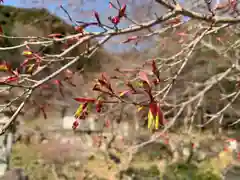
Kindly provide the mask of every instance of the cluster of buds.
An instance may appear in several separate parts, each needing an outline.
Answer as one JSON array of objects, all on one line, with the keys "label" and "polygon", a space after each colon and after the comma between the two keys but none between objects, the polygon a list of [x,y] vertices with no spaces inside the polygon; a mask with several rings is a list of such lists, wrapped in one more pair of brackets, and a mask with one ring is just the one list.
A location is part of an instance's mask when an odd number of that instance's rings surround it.
[{"label": "cluster of buds", "polygon": [[[125,17],[126,16],[125,12],[126,14],[126,4],[124,4],[118,11],[118,15],[111,17],[111,15],[108,19],[115,25],[118,25],[122,17]],[[111,2],[109,3],[111,8],[113,7],[113,8],[117,9],[119,8],[115,8],[117,7]]]},{"label": "cluster of buds", "polygon": [[95,105],[96,109],[96,112],[100,113],[102,108],[102,101],[97,98],[96,99],[94,98],[75,98],[74,100],[81,103],[78,108],[74,115],[76,119],[76,121],[74,121],[73,126],[74,131],[79,125],[79,120],[83,120],[86,119],[86,118],[91,110],[93,105]]},{"label": "cluster of buds", "polygon": [[11,75],[5,77],[1,77],[0,80],[0,84],[7,84],[12,82],[16,82],[19,78],[19,71],[18,69],[14,70],[12,68],[10,64],[4,61],[4,62],[0,64],[0,71],[3,72],[7,72]]},{"label": "cluster of buds", "polygon": [[[100,113],[102,111],[103,103],[105,102],[102,97],[103,96],[99,96],[96,98],[74,98],[74,100],[81,103],[78,108],[76,112],[75,111],[75,116],[76,120],[73,125],[73,129],[75,129],[78,127],[79,123],[79,119],[85,119],[91,110],[93,105],[95,105],[95,109],[97,113]],[[101,78],[97,79],[97,82],[93,88],[94,91],[96,91],[113,96],[115,94],[110,83],[109,79],[105,73],[102,73],[102,74]],[[109,123],[107,123],[107,126],[109,126]]]},{"label": "cluster of buds", "polygon": [[[75,114],[76,120],[73,125],[73,129],[76,129],[79,124],[79,119],[85,119],[89,112],[89,111],[94,103],[96,112],[101,112],[102,106],[105,103],[114,103],[125,102],[125,98],[131,95],[142,94],[147,95],[149,99],[147,105],[141,104],[134,102],[129,102],[137,107],[139,112],[146,107],[148,108],[148,127],[150,130],[154,129],[158,129],[160,125],[163,126],[166,122],[165,118],[160,106],[160,103],[156,101],[152,91],[153,87],[154,87],[160,83],[160,74],[156,64],[156,60],[152,60],[151,65],[154,78],[150,80],[147,73],[143,71],[138,72],[138,79],[136,82],[126,81],[125,82],[127,89],[119,93],[113,90],[112,86],[110,82],[110,78],[105,74],[107,73],[102,73],[101,78],[97,79],[97,83],[94,85],[93,90],[105,95],[109,96],[111,98],[116,98],[121,101],[108,101],[100,99],[101,95],[97,98],[75,98],[76,101],[81,103]],[[109,119],[106,123],[106,127],[110,127],[110,122]],[[118,73],[125,74],[119,69],[115,69]],[[119,79],[119,76],[114,76],[113,79]],[[135,71],[129,71],[127,72],[137,72]]]}]

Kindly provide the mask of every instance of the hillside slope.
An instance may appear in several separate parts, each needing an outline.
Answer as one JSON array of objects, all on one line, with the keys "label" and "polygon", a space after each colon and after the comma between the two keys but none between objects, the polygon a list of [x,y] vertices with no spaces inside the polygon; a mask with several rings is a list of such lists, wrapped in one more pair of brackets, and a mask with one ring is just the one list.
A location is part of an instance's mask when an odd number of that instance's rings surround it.
[{"label": "hillside slope", "polygon": [[[9,6],[0,6],[0,26],[2,27],[4,36],[0,38],[0,47],[13,47],[22,44],[31,37],[48,38],[48,35],[58,33],[62,34],[63,36],[77,33],[73,26],[65,22],[60,18],[50,13],[45,9],[31,9],[17,8]],[[74,72],[74,82],[78,85],[92,80],[87,78],[103,69],[110,64],[115,64],[115,61],[111,54],[107,52],[104,48],[100,48],[90,59],[81,58],[77,64],[73,65],[70,69]],[[8,50],[1,50],[0,55],[0,62],[6,61],[15,68],[27,58],[20,54],[27,48],[25,46],[20,48],[15,48]],[[42,56],[46,55],[57,55],[64,51],[65,43],[59,42],[49,46],[31,45],[29,47]],[[35,79],[41,79],[54,72],[64,64],[68,63],[68,60],[64,60],[55,63],[36,76]],[[97,41],[93,40],[91,42],[87,42],[74,49],[65,56],[71,58],[79,55],[86,50],[88,44],[94,45]],[[59,96],[56,88],[52,87],[51,91],[47,93],[51,95],[51,100],[49,98],[49,96],[40,98],[41,102],[39,103],[44,103],[45,99],[50,101]],[[77,92],[80,90],[67,85],[69,87],[68,92],[64,92],[68,98],[67,94],[72,97],[72,93]],[[9,93],[9,95],[1,99],[0,101],[7,100],[14,95]],[[37,90],[33,98],[38,98],[39,95]],[[56,78],[61,80],[63,79],[63,75],[56,77]],[[84,72],[79,72],[77,71],[84,69]],[[81,88],[81,92],[85,92],[85,90]]]}]

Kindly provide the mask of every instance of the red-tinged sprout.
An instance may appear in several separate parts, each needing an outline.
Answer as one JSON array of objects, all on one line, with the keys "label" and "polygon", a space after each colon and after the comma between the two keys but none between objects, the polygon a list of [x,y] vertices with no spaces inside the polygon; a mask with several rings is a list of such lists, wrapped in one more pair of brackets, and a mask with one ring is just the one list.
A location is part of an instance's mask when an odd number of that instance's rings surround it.
[{"label": "red-tinged sprout", "polygon": [[177,24],[181,22],[181,20],[180,16],[178,16],[174,18],[167,21],[166,24],[171,25]]},{"label": "red-tinged sprout", "polygon": [[77,120],[74,121],[72,126],[73,130],[76,130],[77,129],[79,125],[79,121]]},{"label": "red-tinged sprout", "polygon": [[71,38],[70,38],[66,40],[66,44],[64,45],[71,45],[77,42],[79,39],[78,37],[73,37]]},{"label": "red-tinged sprout", "polygon": [[99,85],[100,84],[95,84],[92,90],[95,91],[103,92],[102,91],[102,90]]},{"label": "red-tinged sprout", "polygon": [[14,71],[12,70],[11,72],[13,75],[18,77],[20,72],[20,71],[17,67]]},{"label": "red-tinged sprout", "polygon": [[109,81],[109,79],[106,73],[102,73],[101,78],[103,79],[98,79],[98,81],[100,84],[102,86],[106,88],[112,92],[113,92],[113,90]]},{"label": "red-tinged sprout", "polygon": [[60,38],[64,36],[60,33],[55,33],[53,34],[49,34],[48,37],[51,38]]},{"label": "red-tinged sprout", "polygon": [[149,87],[151,86],[150,82],[146,73],[142,71],[140,71],[139,74],[139,78],[143,81],[147,83]]},{"label": "red-tinged sprout", "polygon": [[96,110],[99,114],[101,112],[102,108],[102,101],[98,100],[96,103]]},{"label": "red-tinged sprout", "polygon": [[[27,50],[30,51],[31,51],[31,49],[29,45],[26,45]],[[26,43],[27,43],[27,41],[23,42]]]},{"label": "red-tinged sprout", "polygon": [[138,36],[134,36],[130,37],[126,40],[121,43],[126,43],[130,42],[134,40],[136,40],[140,37]]},{"label": "red-tinged sprout", "polygon": [[94,98],[74,98],[75,101],[82,103],[87,103],[85,102],[89,103],[93,103],[97,100]]},{"label": "red-tinged sprout", "polygon": [[37,61],[38,65],[42,60],[42,57],[39,55],[35,53],[33,54],[36,59],[37,57]]},{"label": "red-tinged sprout", "polygon": [[83,107],[83,111],[85,111],[88,105],[88,102],[86,102],[84,103],[82,109]]},{"label": "red-tinged sprout", "polygon": [[155,60],[153,60],[152,63],[152,71],[155,75],[156,74],[158,70],[157,67]]},{"label": "red-tinged sprout", "polygon": [[0,80],[0,82],[7,83],[14,82],[18,80],[18,77],[16,76],[12,76],[8,77],[6,79]]},{"label": "red-tinged sprout", "polygon": [[50,87],[50,86],[46,84],[42,84],[40,87],[40,89],[49,89]]},{"label": "red-tinged sprout", "polygon": [[152,70],[153,74],[157,77],[157,81],[153,83],[155,84],[155,85],[159,83],[160,83],[160,76],[159,71],[156,64],[155,60],[153,60],[152,63]]},{"label": "red-tinged sprout", "polygon": [[186,36],[188,35],[184,32],[177,32],[176,34],[180,36]]},{"label": "red-tinged sprout", "polygon": [[19,66],[22,67],[26,66],[26,64],[31,60],[29,59],[25,59],[21,65]]},{"label": "red-tinged sprout", "polygon": [[153,79],[152,83],[156,86],[157,85],[161,82],[157,79]]},{"label": "red-tinged sprout", "polygon": [[157,114],[157,110],[158,112],[157,107],[157,106],[156,102],[152,102],[151,104],[150,102],[149,108],[153,116],[156,116]]},{"label": "red-tinged sprout", "polygon": [[116,8],[115,5],[111,2],[109,2],[109,8]]},{"label": "red-tinged sprout", "polygon": [[75,28],[75,32],[76,31],[79,33],[83,33],[84,31],[84,26],[76,26]]},{"label": "red-tinged sprout", "polygon": [[43,114],[44,119],[47,119],[47,115],[45,110],[45,106],[43,104],[42,106],[41,104],[40,109]]},{"label": "red-tinged sprout", "polygon": [[83,111],[79,118],[83,120],[86,119],[87,115],[88,117],[88,113],[85,109],[85,111]]},{"label": "red-tinged sprout", "polygon": [[118,17],[121,18],[124,16],[125,16],[126,8],[126,4],[124,4],[119,11]]},{"label": "red-tinged sprout", "polygon": [[94,15],[99,25],[100,24],[101,24],[100,18],[98,12],[94,11]]},{"label": "red-tinged sprout", "polygon": [[53,84],[60,86],[62,86],[62,84],[60,80],[53,80]]},{"label": "red-tinged sprout", "polygon": [[62,97],[64,97],[63,88],[62,90],[63,85],[61,81],[59,80],[53,80],[53,84],[54,82],[55,86],[56,84],[59,91],[59,93],[60,93]]},{"label": "red-tinged sprout", "polygon": [[108,87],[108,83],[105,81],[101,79],[98,79],[98,81],[101,86]]},{"label": "red-tinged sprout", "polygon": [[233,10],[236,10],[237,6],[237,0],[229,0],[230,5]]}]

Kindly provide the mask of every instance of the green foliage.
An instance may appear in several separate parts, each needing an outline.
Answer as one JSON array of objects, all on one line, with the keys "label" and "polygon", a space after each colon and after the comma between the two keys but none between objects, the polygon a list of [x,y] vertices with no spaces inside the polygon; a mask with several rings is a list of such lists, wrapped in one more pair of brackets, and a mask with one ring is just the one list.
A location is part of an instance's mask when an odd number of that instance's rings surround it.
[{"label": "green foliage", "polygon": [[[40,9],[32,8],[34,9],[22,8],[18,8],[10,6],[0,6],[0,25],[3,30],[5,36],[42,36],[46,37],[50,34],[55,33],[60,33],[64,35],[68,34],[72,34],[74,32],[74,28],[68,24],[58,17],[52,14],[45,9]],[[18,63],[23,61],[24,57],[19,56],[24,48],[18,48],[14,49],[5,51],[1,51],[0,57],[0,61],[5,60],[12,63],[12,66],[15,68],[20,64]],[[0,38],[0,47],[10,47],[18,45],[23,43],[24,39]],[[55,44],[45,48],[42,52],[50,54],[60,53],[61,49],[59,44]],[[30,47],[34,49],[34,50],[38,51],[44,48],[35,45]]]},{"label": "green foliage", "polygon": [[3,5],[5,6],[0,6],[0,19],[1,25],[7,24],[8,25],[12,25],[17,21],[26,24],[32,23],[39,20],[40,18],[43,19],[47,17],[54,21],[53,23],[61,23],[62,21],[61,19],[56,16],[51,15],[46,9],[41,9],[31,8],[33,9],[25,8],[18,8],[10,6],[7,6]]},{"label": "green foliage", "polygon": [[16,168],[18,167],[23,168],[26,173],[30,178],[31,179],[37,180],[48,179],[54,179],[52,176],[51,168],[47,165],[43,164],[39,161],[39,157],[37,152],[33,149],[32,148],[21,144],[18,144],[14,146],[11,158],[11,162],[10,166]]},{"label": "green foliage", "polygon": [[130,167],[125,173],[127,175],[134,178],[132,179],[134,180],[142,180],[155,178],[160,179],[160,173],[157,167],[155,166],[150,166],[148,169],[144,168],[134,168]]},{"label": "green foliage", "polygon": [[210,167],[207,171],[200,169],[195,166],[191,164],[177,163],[179,164],[175,164],[168,167],[166,173],[163,175],[166,177],[170,180],[220,180],[220,177],[211,172],[213,172]]}]

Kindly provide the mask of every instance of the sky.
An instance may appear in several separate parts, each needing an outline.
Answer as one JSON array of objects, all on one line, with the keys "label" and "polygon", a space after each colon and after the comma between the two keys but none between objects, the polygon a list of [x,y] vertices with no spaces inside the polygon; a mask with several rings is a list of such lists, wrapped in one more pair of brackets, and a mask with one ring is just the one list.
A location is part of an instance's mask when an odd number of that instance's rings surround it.
[{"label": "sky", "polygon": [[[4,4],[13,6],[18,7],[30,8],[35,7],[39,8],[43,7],[48,9],[50,12],[55,14],[59,16],[65,20],[65,21],[70,22],[66,14],[58,7],[62,4],[65,9],[67,9],[73,19],[77,20],[86,21],[90,21],[95,20],[92,14],[93,10],[96,10],[100,15],[101,19],[105,20],[105,22],[110,23],[108,19],[107,18],[111,15],[112,15],[116,14],[116,10],[112,9],[109,8],[109,1],[107,0],[87,0],[88,3],[84,3],[84,6],[80,5],[71,5],[71,1],[74,1],[76,3],[83,1],[81,0],[48,0],[4,0]],[[114,38],[112,42],[117,42],[113,44],[115,45],[108,43],[104,46],[110,50],[115,52],[124,51],[130,49],[131,47],[135,47],[136,49],[140,50],[146,46],[141,45],[136,47],[133,43],[128,45],[119,43],[117,41],[122,42],[118,38]],[[79,15],[79,11],[87,12],[88,14],[82,18]],[[127,23],[122,22],[119,26],[121,28],[127,27]],[[97,28],[90,28],[89,31],[98,31],[101,29]],[[126,1],[127,0],[122,0],[122,2]]]}]

